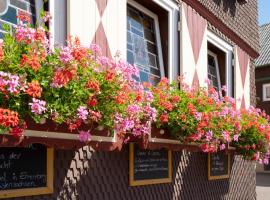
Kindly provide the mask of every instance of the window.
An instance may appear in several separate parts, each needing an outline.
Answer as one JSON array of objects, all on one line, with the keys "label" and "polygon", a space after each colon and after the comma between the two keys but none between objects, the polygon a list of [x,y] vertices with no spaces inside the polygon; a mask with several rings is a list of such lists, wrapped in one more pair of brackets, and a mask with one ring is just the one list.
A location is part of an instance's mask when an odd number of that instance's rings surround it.
[{"label": "window", "polygon": [[178,12],[178,7],[172,1],[164,0],[143,1],[141,0],[128,0],[127,11],[127,61],[131,64],[137,66],[140,72],[139,82],[151,82],[154,86],[158,83],[161,77],[165,76],[171,79],[177,78],[178,74],[178,34],[177,25],[179,13]]},{"label": "window", "polygon": [[270,101],[270,83],[266,84],[263,84],[263,101]]},{"label": "window", "polygon": [[232,62],[233,50],[232,46],[219,37],[212,33],[213,32],[208,31],[207,33],[208,57],[208,80],[209,78],[211,84],[217,91],[221,91],[221,90],[222,85],[227,87],[227,91],[226,95],[231,96],[232,98],[234,89],[233,80],[234,76],[233,75],[233,69]]},{"label": "window", "polygon": [[141,8],[144,12],[128,4],[127,9],[127,59],[130,64],[133,64],[139,68],[140,75],[139,82],[150,82],[155,86],[159,81],[162,75],[164,77],[164,70],[163,59],[161,50],[160,35],[157,15],[144,8]]},{"label": "window", "polygon": [[218,62],[217,55],[210,51],[208,51],[208,78],[210,82],[210,83],[216,90],[217,91],[221,91],[221,85],[220,80],[219,67]]},{"label": "window", "polygon": [[39,15],[39,12],[42,6],[42,0],[0,0],[0,38],[2,38],[5,31],[4,30],[3,25],[7,25],[11,28],[18,23],[17,15],[21,13],[27,14],[30,16],[31,22],[33,25],[36,21],[36,16],[35,14]]}]

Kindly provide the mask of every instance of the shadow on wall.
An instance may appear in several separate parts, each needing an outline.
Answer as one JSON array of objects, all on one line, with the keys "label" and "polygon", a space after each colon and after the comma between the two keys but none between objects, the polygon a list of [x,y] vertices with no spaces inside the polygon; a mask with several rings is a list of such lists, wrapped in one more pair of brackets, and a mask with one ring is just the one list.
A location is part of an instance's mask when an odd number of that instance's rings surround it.
[{"label": "shadow on wall", "polygon": [[232,17],[234,17],[236,13],[236,0],[214,0],[214,1],[217,5],[217,6],[221,7],[221,3],[223,7],[223,11],[226,13],[229,12]]},{"label": "shadow on wall", "polygon": [[[203,153],[194,153],[186,152],[182,157],[182,163],[186,163],[187,167],[180,173],[182,174],[181,194],[182,199],[203,200],[207,200],[211,199],[216,200],[223,199],[229,192],[230,183],[229,179],[217,180],[208,181],[207,164],[208,160],[207,159],[207,154]],[[232,159],[231,165],[233,165],[234,160]]]},{"label": "shadow on wall", "polygon": [[129,172],[128,159],[129,157],[127,145],[121,152],[95,152],[90,146],[86,146],[76,151],[66,150],[55,150],[55,157],[54,184],[54,194],[20,198],[16,199],[25,200],[123,200],[130,200],[134,199],[147,200],[198,200],[243,199],[250,200],[256,198],[255,187],[255,174],[254,163],[244,160],[238,156],[233,157],[231,163],[232,171],[230,180],[224,180],[208,181],[207,176],[207,154],[201,153],[190,153],[185,151],[179,152],[173,152],[172,166],[173,176],[173,182],[170,184],[162,184],[142,186],[130,187],[128,182]]},{"label": "shadow on wall", "polygon": [[[174,181],[170,184],[159,184],[133,187],[129,186],[129,164],[128,159],[129,157],[127,145],[122,152],[95,152],[89,147],[84,147],[73,154],[74,158],[70,160],[70,156],[66,155],[62,158],[63,155],[58,159],[68,161],[72,164],[67,165],[62,162],[58,162],[58,171],[62,171],[62,173],[67,173],[59,176],[55,185],[56,190],[53,199],[71,199],[82,200],[86,199],[101,200],[119,200],[124,199],[157,200],[175,200],[182,199],[203,200],[216,199],[214,200],[224,199],[224,197],[229,191],[229,180],[208,181],[207,176],[207,154],[199,153],[173,152],[172,175]],[[60,154],[66,154],[63,150]],[[67,170],[64,168],[70,168]]]}]

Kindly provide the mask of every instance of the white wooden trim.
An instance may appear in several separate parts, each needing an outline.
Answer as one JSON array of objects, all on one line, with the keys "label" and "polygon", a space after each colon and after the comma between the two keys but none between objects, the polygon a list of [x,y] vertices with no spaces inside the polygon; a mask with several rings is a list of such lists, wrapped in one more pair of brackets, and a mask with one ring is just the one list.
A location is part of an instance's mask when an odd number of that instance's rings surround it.
[{"label": "white wooden trim", "polygon": [[224,40],[213,33],[211,31],[207,30],[207,41],[209,42],[224,52],[226,56],[225,61],[226,80],[227,94],[229,96],[233,96],[232,91],[232,85],[233,81],[232,72],[232,61],[233,47],[228,43]]},{"label": "white wooden trim", "polygon": [[179,21],[179,6],[174,2],[170,0],[152,0],[161,7],[168,11],[168,32],[169,30],[168,39],[168,77],[171,83],[174,80],[176,80],[179,74],[179,57],[180,57],[178,45],[179,43],[178,23]]},{"label": "white wooden trim", "polygon": [[[208,50],[208,54],[213,57],[214,57],[215,62],[215,66],[217,74],[218,86],[219,91],[217,92],[221,92],[221,83],[220,79],[219,66],[217,56],[218,55],[212,52],[213,51]],[[208,63],[207,66],[208,68]]]},{"label": "white wooden trim", "polygon": [[154,19],[155,27],[155,31],[157,44],[158,56],[160,69],[161,77],[163,77],[165,76],[165,72],[163,59],[162,48],[161,42],[160,33],[159,25],[158,16],[154,13],[141,5],[133,0],[128,0],[128,4],[129,4]]},{"label": "white wooden trim", "polygon": [[37,23],[40,24],[41,24],[42,20],[40,17],[40,12],[43,7],[43,0],[35,0],[35,5],[36,15]]},{"label": "white wooden trim", "polygon": [[50,20],[49,25],[49,29],[50,35],[49,40],[51,50],[54,46],[55,42],[55,25],[54,21],[55,23],[54,16],[55,18],[55,13],[54,0],[49,0],[48,5],[49,3],[49,12],[50,14],[53,18],[54,19]]},{"label": "white wooden trim", "polygon": [[266,91],[267,87],[270,87],[270,83],[266,84],[263,84],[263,92],[262,90],[263,97],[263,101],[270,101],[270,98],[267,98],[266,95]]},{"label": "white wooden trim", "polygon": [[207,38],[210,43],[212,43],[223,51],[228,52],[226,51],[231,51],[231,52],[233,51],[233,47],[228,43],[224,40],[212,32],[208,30],[207,31]]}]

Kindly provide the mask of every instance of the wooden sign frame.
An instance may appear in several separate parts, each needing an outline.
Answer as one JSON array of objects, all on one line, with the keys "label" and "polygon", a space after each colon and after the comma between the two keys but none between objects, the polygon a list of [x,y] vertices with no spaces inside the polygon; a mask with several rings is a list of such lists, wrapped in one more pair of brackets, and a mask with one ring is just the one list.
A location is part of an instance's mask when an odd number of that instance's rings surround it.
[{"label": "wooden sign frame", "polygon": [[211,153],[208,153],[208,180],[215,180],[224,179],[228,179],[230,176],[230,154],[227,154],[228,158],[228,170],[226,175],[216,176],[211,176]]},{"label": "wooden sign frame", "polygon": [[54,149],[52,148],[47,148],[47,186],[45,187],[32,188],[18,189],[13,189],[0,191],[0,199],[10,198],[17,197],[29,196],[40,195],[49,194],[53,193],[53,175],[54,157]]},{"label": "wooden sign frame", "polygon": [[168,150],[168,178],[155,179],[139,180],[134,180],[134,143],[130,143],[129,148],[129,185],[132,186],[153,185],[151,184],[153,184],[172,183],[172,154],[171,150]]}]

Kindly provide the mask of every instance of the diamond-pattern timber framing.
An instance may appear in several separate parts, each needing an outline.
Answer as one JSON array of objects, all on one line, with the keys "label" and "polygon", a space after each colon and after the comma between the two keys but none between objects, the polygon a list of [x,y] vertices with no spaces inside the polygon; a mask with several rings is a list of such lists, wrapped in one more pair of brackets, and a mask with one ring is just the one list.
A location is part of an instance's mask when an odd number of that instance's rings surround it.
[{"label": "diamond-pattern timber framing", "polygon": [[245,161],[239,156],[232,157],[231,166],[231,174],[230,179],[212,181],[208,181],[207,174],[207,154],[201,153],[192,153],[184,151],[172,153],[172,173],[173,179],[172,183],[142,186],[130,187],[128,179],[129,175],[128,158],[128,147],[121,152],[97,152],[86,146],[77,151],[65,150],[56,150],[55,154],[54,187],[54,193],[51,195],[47,195],[19,198],[15,198],[15,200],[109,200],[139,200],[207,200],[230,200],[251,200],[256,199],[255,186],[255,163],[250,161]]},{"label": "diamond-pattern timber framing", "polygon": [[103,55],[110,57],[114,56],[117,51],[120,50],[124,58],[126,53],[122,51],[125,49],[126,34],[125,29],[126,21],[126,1],[118,0],[82,0],[78,1],[68,0],[68,34],[72,36],[78,36],[81,40],[84,45],[88,45],[92,43],[98,44],[102,49]]},{"label": "diamond-pattern timber framing", "polygon": [[207,21],[203,18],[194,10],[189,6],[183,2],[181,8],[182,8],[181,17],[181,50],[182,48],[181,55],[181,72],[184,76],[186,83],[191,86],[205,86],[205,81],[207,78],[207,62],[207,36],[206,38],[207,30]]},{"label": "diamond-pattern timber framing", "polygon": [[235,85],[235,95],[237,102],[237,107],[240,108],[248,108],[250,105],[250,59],[249,55],[237,46],[236,46],[234,51],[235,59]]}]

